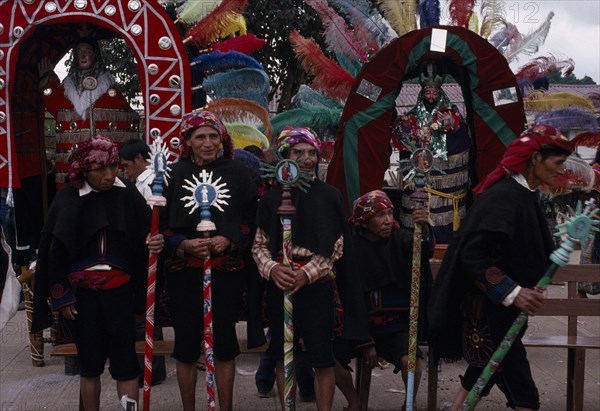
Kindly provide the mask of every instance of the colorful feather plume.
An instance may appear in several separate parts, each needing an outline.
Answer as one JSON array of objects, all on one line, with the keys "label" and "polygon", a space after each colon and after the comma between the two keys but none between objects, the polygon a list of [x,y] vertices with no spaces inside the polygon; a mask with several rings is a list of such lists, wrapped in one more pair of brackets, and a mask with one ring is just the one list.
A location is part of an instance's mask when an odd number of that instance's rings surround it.
[{"label": "colorful feather plume", "polygon": [[301,108],[293,109],[279,113],[271,118],[274,135],[278,135],[281,130],[287,125],[296,126],[307,126],[314,130],[330,127],[338,127],[341,116],[342,109],[328,109],[320,106],[306,105]]},{"label": "colorful feather plume", "polygon": [[264,71],[250,68],[232,70],[225,72],[217,73],[206,77],[202,85],[205,91],[212,99],[229,98],[244,98],[255,102],[266,108],[268,105],[269,80]]},{"label": "colorful feather plume", "polygon": [[587,95],[588,99],[591,101],[594,106],[596,110],[596,111],[600,111],[600,92],[592,92]]},{"label": "colorful feather plume", "polygon": [[355,31],[357,39],[367,45],[369,49],[368,52],[375,52],[398,36],[384,20],[382,15],[366,0],[330,0],[331,4],[339,8],[348,18]]},{"label": "colorful feather plume", "polygon": [[306,4],[312,7],[319,15],[323,25],[325,27],[324,34],[326,42],[330,51],[337,53],[341,53],[345,55],[351,60],[355,58],[364,63],[368,61],[368,58],[365,46],[359,43],[354,34],[347,26],[345,20],[328,5],[326,0],[305,0]]},{"label": "colorful feather plume", "polygon": [[192,68],[201,72],[206,76],[212,74],[233,69],[248,68],[253,68],[261,70],[264,70],[261,64],[253,58],[245,54],[233,51],[222,52],[218,50],[208,53],[202,54],[193,59],[191,64]]},{"label": "colorful feather plume", "polygon": [[247,4],[248,0],[223,0],[221,4],[213,10],[205,17],[199,21],[187,32],[183,41],[184,43],[191,42],[200,48],[214,41],[218,33],[223,33],[228,31],[233,23],[239,19]]},{"label": "colorful feather plume", "polygon": [[538,28],[525,36],[519,41],[510,43],[504,54],[504,55],[509,63],[518,60],[518,56],[521,54],[530,55],[537,53],[541,45],[543,45],[550,29],[551,24],[551,20],[554,16],[554,12],[550,12],[545,22],[541,24]]},{"label": "colorful feather plume", "polygon": [[451,24],[462,27],[468,28],[468,24],[471,17],[474,11],[475,0],[450,0],[448,7],[451,19]]},{"label": "colorful feather plume", "polygon": [[467,28],[471,31],[475,33],[478,33],[479,29],[479,18],[477,14],[478,13],[473,12],[470,16],[467,26]]},{"label": "colorful feather plume", "polygon": [[268,149],[270,145],[269,141],[266,136],[255,127],[255,126],[243,123],[236,123],[224,122],[225,125],[234,142],[234,147],[242,149],[248,146],[253,145],[257,146],[263,150]]},{"label": "colorful feather plume", "polygon": [[295,29],[289,36],[292,47],[302,66],[306,72],[314,76],[313,87],[335,99],[346,101],[354,82],[354,78],[347,71],[340,67],[337,63],[325,56],[323,52],[320,48],[313,40],[304,38]]},{"label": "colorful feather plume", "polygon": [[266,136],[270,140],[272,133],[272,127],[268,111],[262,106],[253,101],[241,98],[223,98],[209,102],[206,106],[205,109],[215,113],[226,122],[251,124],[256,125],[260,123]]},{"label": "colorful feather plume", "polygon": [[199,1],[187,0],[182,6],[178,8],[177,13],[178,17],[177,18],[176,23],[180,21],[184,23],[188,26],[192,26],[201,19],[209,14],[213,10],[216,8],[219,2],[216,0],[207,0]]},{"label": "colorful feather plume", "polygon": [[592,113],[594,112],[594,106],[588,98],[576,94],[563,92],[564,93],[551,93],[541,90],[533,90],[524,101],[525,110],[532,112],[546,112],[571,107],[578,107],[587,110]]},{"label": "colorful feather plume", "polygon": [[300,86],[298,91],[292,100],[292,106],[295,108],[301,108],[307,105],[310,105],[318,107],[323,107],[329,109],[342,109],[344,106],[337,101],[326,96],[304,84],[300,85]]},{"label": "colorful feather plume", "polygon": [[573,72],[575,62],[571,59],[560,60],[551,54],[550,56],[539,56],[520,68],[516,75],[516,77],[532,82],[537,79],[553,72],[560,70],[563,77],[567,76]]},{"label": "colorful feather plume", "polygon": [[506,50],[511,43],[521,42],[522,38],[521,34],[515,24],[510,23],[506,23],[506,27],[493,35],[489,40],[492,45],[502,53]]},{"label": "colorful feather plume", "polygon": [[480,7],[480,13],[482,17],[482,23],[479,32],[480,36],[487,39],[495,30],[502,30],[506,27],[505,12],[502,0],[483,0]]},{"label": "colorful feather plume", "polygon": [[234,37],[210,45],[209,48],[201,51],[211,51],[218,50],[223,52],[230,51],[237,51],[241,53],[248,54],[261,49],[266,43],[266,41],[257,37],[253,34],[247,34]]},{"label": "colorful feather plume", "polygon": [[417,28],[416,21],[416,4],[415,0],[377,0],[386,19],[392,27],[398,34],[400,36]]},{"label": "colorful feather plume", "polygon": [[420,29],[439,25],[440,11],[440,5],[439,0],[419,0],[418,5],[418,11],[420,19]]},{"label": "colorful feather plume", "polygon": [[564,163],[565,173],[559,176],[556,180],[554,186],[550,187],[543,185],[540,188],[548,194],[555,195],[563,195],[575,191],[583,191],[588,192],[593,189],[596,183],[597,176],[592,166],[576,155],[573,154],[568,157]]},{"label": "colorful feather plume", "polygon": [[586,147],[595,148],[596,150],[600,150],[600,132],[596,131],[586,131],[577,134],[571,141],[576,146],[582,146]]},{"label": "colorful feather plume", "polygon": [[595,116],[588,111],[573,107],[564,108],[543,113],[537,113],[535,117],[535,122],[552,126],[564,133],[571,129],[579,129],[596,131],[598,127],[598,122]]}]

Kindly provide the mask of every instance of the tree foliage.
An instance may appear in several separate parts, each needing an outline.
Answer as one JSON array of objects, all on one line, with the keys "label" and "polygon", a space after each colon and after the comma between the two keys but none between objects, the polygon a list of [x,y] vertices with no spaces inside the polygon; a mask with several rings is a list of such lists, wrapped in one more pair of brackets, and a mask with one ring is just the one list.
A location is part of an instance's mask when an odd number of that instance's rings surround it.
[{"label": "tree foliage", "polygon": [[586,75],[582,79],[577,79],[575,75],[572,73],[565,77],[562,77],[560,71],[555,72],[551,73],[547,76],[549,83],[560,84],[575,84],[592,85],[596,84],[592,78]]},{"label": "tree foliage", "polygon": [[253,54],[256,59],[261,62],[271,81],[271,90],[270,97],[271,101],[275,95],[280,94],[277,112],[280,112],[290,108],[291,99],[301,84],[309,83],[309,78],[297,61],[288,38],[291,30],[296,29],[305,37],[311,37],[323,46],[323,40],[321,34],[322,26],[320,20],[312,8],[301,2],[293,0],[280,0],[275,2],[271,0],[253,0],[249,4],[244,13],[247,23],[248,31],[267,41],[267,43],[260,51]]}]

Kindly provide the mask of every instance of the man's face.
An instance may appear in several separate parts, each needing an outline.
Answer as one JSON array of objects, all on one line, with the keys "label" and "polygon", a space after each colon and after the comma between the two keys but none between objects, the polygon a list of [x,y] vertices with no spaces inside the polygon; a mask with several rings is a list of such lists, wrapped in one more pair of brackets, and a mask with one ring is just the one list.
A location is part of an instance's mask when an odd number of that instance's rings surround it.
[{"label": "man's face", "polygon": [[391,207],[378,212],[363,224],[364,231],[363,234],[368,240],[375,241],[390,237],[394,225],[393,210]]},{"label": "man's face", "polygon": [[86,43],[82,43],[76,46],[75,53],[75,57],[78,65],[80,69],[85,70],[90,68],[94,60],[95,55],[94,50],[92,46]]},{"label": "man's face", "polygon": [[437,88],[433,87],[426,87],[424,94],[423,92],[423,97],[427,103],[432,104],[438,103],[437,102],[440,97],[440,93]]},{"label": "man's face", "polygon": [[299,165],[300,170],[311,175],[314,174],[316,166],[318,162],[318,156],[317,149],[309,143],[301,142],[291,147],[288,152],[288,158],[295,161]]},{"label": "man's face", "polygon": [[109,190],[113,187],[117,174],[118,168],[118,164],[114,163],[116,164],[107,165],[100,168],[89,170],[84,172],[83,174],[87,181],[90,186],[94,189],[98,191],[105,191]]},{"label": "man's face", "polygon": [[213,127],[203,126],[194,130],[186,141],[193,153],[195,163],[199,165],[203,165],[213,161],[217,157],[221,140],[219,133]]},{"label": "man's face", "polygon": [[123,176],[127,181],[135,182],[137,178],[146,168],[146,161],[139,152],[133,160],[129,160],[121,159],[120,163],[123,169]]},{"label": "man's face", "polygon": [[[567,156],[565,155],[551,155],[545,159],[542,159],[542,155],[538,152],[534,152],[532,156],[533,172],[533,179],[528,181],[530,184],[530,188],[535,188],[540,184],[544,184],[551,187],[555,185],[557,178],[561,175],[565,174],[565,163]],[[532,182],[533,184],[536,187],[532,187]]]}]

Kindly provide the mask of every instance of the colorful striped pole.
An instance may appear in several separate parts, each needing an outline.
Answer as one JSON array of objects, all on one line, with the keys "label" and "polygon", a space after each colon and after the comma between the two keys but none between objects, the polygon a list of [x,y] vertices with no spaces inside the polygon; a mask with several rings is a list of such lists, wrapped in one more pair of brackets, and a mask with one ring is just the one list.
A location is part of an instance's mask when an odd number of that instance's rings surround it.
[{"label": "colorful striped pole", "polygon": [[[144,366],[143,405],[144,411],[150,411],[150,401],[152,374],[152,364],[154,333],[155,296],[157,265],[157,254],[149,253],[147,285],[146,312],[145,339]],[[149,166],[153,169],[155,176],[152,185],[152,195],[147,200],[147,204],[152,207],[152,215],[150,236],[156,236],[159,232],[159,207],[166,206],[166,199],[162,196],[164,176],[168,168],[165,154],[163,152],[162,140],[159,136],[153,143],[151,147],[151,157]]]},{"label": "colorful striped pole", "polygon": [[[566,231],[560,231],[554,235],[561,236],[566,233],[567,237],[561,244],[560,247],[551,254],[550,259],[553,264],[549,267],[544,275],[538,282],[535,289],[540,292],[544,292],[551,279],[558,267],[567,265],[569,260],[569,256],[574,249],[575,244],[579,242],[587,236],[590,236],[590,231],[600,231],[597,227],[592,226],[597,225],[600,221],[592,221],[593,217],[600,209],[591,210],[594,205],[594,200],[587,200],[585,210],[581,210],[581,202],[578,202],[576,214],[565,223],[557,226],[559,229],[566,227]],[[510,327],[500,345],[492,355],[488,363],[484,368],[474,387],[470,390],[462,406],[461,410],[467,411],[473,409],[478,400],[483,389],[484,389],[510,349],[515,340],[527,322],[527,314],[521,312]]]},{"label": "colorful striped pole", "polygon": [[[289,411],[295,409],[295,396],[294,389],[295,381],[293,347],[294,330],[293,327],[293,299],[288,290],[284,291],[283,307],[284,313],[284,399],[285,409]],[[290,268],[292,267],[292,238],[291,219],[288,217],[281,217],[283,241],[283,265]]]}]

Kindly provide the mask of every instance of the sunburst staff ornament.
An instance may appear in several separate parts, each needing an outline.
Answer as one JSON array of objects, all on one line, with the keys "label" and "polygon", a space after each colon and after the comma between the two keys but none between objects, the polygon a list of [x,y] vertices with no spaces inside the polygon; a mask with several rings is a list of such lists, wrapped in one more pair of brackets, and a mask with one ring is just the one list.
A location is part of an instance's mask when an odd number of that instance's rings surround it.
[{"label": "sunburst staff ornament", "polygon": [[[150,399],[152,375],[152,363],[155,309],[155,298],[157,263],[157,254],[149,253],[147,288],[146,311],[145,340],[144,373],[143,398],[143,407],[144,411],[149,411],[150,407]],[[152,195],[147,199],[147,204],[152,207],[151,236],[157,235],[159,231],[159,207],[166,206],[167,201],[163,194],[163,183],[167,185],[167,178],[169,170],[168,153],[168,148],[163,142],[161,137],[157,137],[150,146],[151,153],[147,168],[152,170],[155,176],[152,185]]]},{"label": "sunburst staff ornament", "polygon": [[[223,213],[222,205],[228,205],[226,199],[231,197],[225,183],[221,183],[221,176],[213,182],[213,172],[208,173],[204,168],[198,176],[192,175],[193,181],[186,179],[183,187],[193,194],[181,197],[181,201],[186,202],[185,207],[191,208],[189,215],[199,208],[201,221],[197,226],[196,230],[204,233],[205,238],[210,238],[210,232],[217,228],[211,220],[210,206],[214,206]],[[204,342],[206,367],[207,410],[212,411],[216,409],[213,348],[214,347],[213,336],[212,305],[212,278],[210,256],[209,252],[204,261],[203,291],[204,333]]]},{"label": "sunburst staff ornament", "polygon": [[288,159],[284,159],[275,151],[275,155],[278,162],[276,165],[266,163],[262,163],[260,169],[263,173],[263,178],[274,178],[280,185],[281,183],[283,189],[288,189],[292,186],[295,186],[304,192],[306,192],[313,178],[310,174],[301,171],[298,165],[294,160]]},{"label": "sunburst staff ornament", "polygon": [[[543,293],[557,269],[568,264],[569,256],[573,251],[577,243],[586,238],[593,238],[592,231],[596,232],[600,231],[596,226],[600,224],[600,220],[595,218],[600,209],[595,207],[594,198],[586,201],[584,210],[580,201],[577,204],[575,214],[564,223],[557,226],[558,231],[554,236],[562,236],[566,235],[566,239],[560,244],[559,248],[552,252],[549,258],[553,262],[535,286],[536,291]],[[473,409],[482,391],[498,368],[527,321],[527,313],[521,312],[508,330],[500,345],[492,355],[488,363],[483,370],[476,383],[470,391],[462,405],[461,410],[469,410]]]}]

